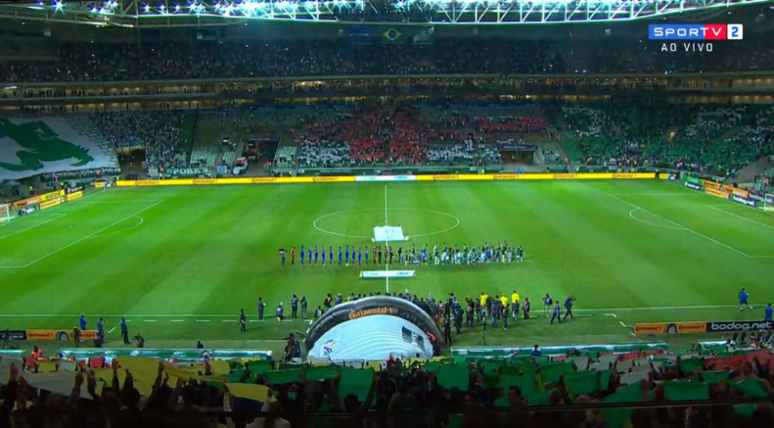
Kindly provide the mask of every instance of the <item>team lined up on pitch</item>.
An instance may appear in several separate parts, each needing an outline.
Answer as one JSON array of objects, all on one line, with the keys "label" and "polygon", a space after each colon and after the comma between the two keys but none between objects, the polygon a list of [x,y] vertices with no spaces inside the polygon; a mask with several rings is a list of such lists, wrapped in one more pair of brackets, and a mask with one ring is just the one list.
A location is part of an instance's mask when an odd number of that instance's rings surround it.
[{"label": "team lined up on pitch", "polygon": [[[457,244],[453,248],[445,243],[439,248],[437,243],[430,252],[427,244],[418,249],[413,243],[410,249],[404,249],[401,245],[396,249],[389,245],[373,245],[369,251],[369,246],[351,246],[339,247],[335,254],[333,247],[307,247],[301,246],[298,252],[300,265],[317,266],[355,266],[393,264],[408,266],[425,265],[467,265],[493,263],[510,263],[516,261],[524,261],[524,250],[521,245],[517,248],[512,247],[505,241],[491,246],[487,243],[480,247],[469,247],[465,243],[461,249]],[[282,267],[286,265],[287,252],[285,248],[280,248],[279,252]],[[296,247],[292,246],[289,251],[291,265],[296,265]]]}]

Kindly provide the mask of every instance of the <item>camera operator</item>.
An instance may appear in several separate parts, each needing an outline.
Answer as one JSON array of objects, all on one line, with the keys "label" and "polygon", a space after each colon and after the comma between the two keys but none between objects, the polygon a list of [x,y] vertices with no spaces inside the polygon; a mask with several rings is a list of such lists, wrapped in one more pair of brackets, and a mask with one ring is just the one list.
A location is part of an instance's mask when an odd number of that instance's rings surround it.
[{"label": "camera operator", "polygon": [[290,334],[282,339],[286,341],[285,352],[283,359],[285,361],[290,361],[291,359],[300,357],[301,352],[299,343],[294,334],[290,332]]},{"label": "camera operator", "polygon": [[445,318],[443,334],[444,334],[444,340],[447,345],[450,346],[452,345],[451,326],[451,321],[449,316],[446,316]]},{"label": "camera operator", "polygon": [[139,348],[144,348],[145,342],[145,338],[140,334],[142,333],[138,333],[134,338],[137,342],[138,349]]},{"label": "camera operator", "polygon": [[566,321],[568,316],[574,319],[574,315],[572,313],[572,308],[576,299],[575,297],[571,295],[571,296],[567,297],[564,303],[564,306],[566,311],[564,317],[564,321]]}]

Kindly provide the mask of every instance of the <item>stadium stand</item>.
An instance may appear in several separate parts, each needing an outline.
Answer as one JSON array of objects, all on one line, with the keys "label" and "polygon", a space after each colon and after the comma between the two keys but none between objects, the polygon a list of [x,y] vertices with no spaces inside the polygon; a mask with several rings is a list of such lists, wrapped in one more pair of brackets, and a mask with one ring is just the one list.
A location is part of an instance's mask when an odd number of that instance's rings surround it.
[{"label": "stadium stand", "polygon": [[[4,426],[49,426],[43,414],[91,427],[120,427],[148,423],[170,426],[214,426],[220,421],[228,426],[264,426],[304,426],[326,422],[326,426],[429,426],[496,427],[525,426],[555,427],[724,426],[768,427],[774,425],[774,412],[770,404],[754,404],[772,396],[771,369],[774,358],[769,350],[756,347],[770,345],[772,335],[753,333],[746,344],[756,348],[736,349],[732,344],[709,347],[696,345],[690,350],[674,352],[659,344],[602,348],[542,348],[474,350],[448,358],[405,359],[371,362],[358,361],[335,365],[321,361],[304,364],[265,360],[223,362],[213,358],[211,351],[202,351],[198,362],[165,361],[144,357],[101,355],[97,349],[89,359],[21,359],[4,356],[0,362],[3,402],[0,414]],[[709,400],[739,402],[751,404],[701,406]],[[682,405],[671,412],[665,407]]]},{"label": "stadium stand", "polygon": [[599,41],[591,50],[586,42],[542,41],[538,42],[491,38],[481,41],[466,38],[437,40],[432,49],[419,45],[353,45],[343,41],[315,40],[285,40],[280,42],[244,44],[239,42],[199,43],[194,44],[150,42],[141,44],[99,43],[73,43],[60,46],[56,59],[47,61],[7,60],[0,64],[0,82],[63,82],[223,78],[289,76],[448,74],[550,74],[695,72],[772,69],[774,58],[764,38],[747,41],[741,45],[718,44],[712,56],[686,55],[660,55],[652,50],[623,48],[616,40]]},{"label": "stadium stand", "polygon": [[133,148],[141,148],[145,150],[146,156],[146,163],[148,168],[182,168],[188,166],[187,142],[185,136],[184,128],[185,114],[178,111],[132,111],[130,112],[108,112],[91,115],[91,119],[114,148],[118,150]]},{"label": "stadium stand", "polygon": [[[620,105],[613,104],[605,106],[562,106],[562,117],[558,121],[565,132],[565,141],[573,140],[579,143],[586,164],[611,165],[635,164],[659,166],[729,176],[752,162],[771,153],[772,126],[771,121],[772,109],[752,106],[722,107],[702,107],[696,110],[677,105],[650,107],[646,105]],[[638,120],[641,116],[649,120]]]},{"label": "stadium stand", "polygon": [[3,145],[3,158],[0,164],[0,176],[4,179],[15,179],[43,173],[51,173],[67,169],[74,170],[83,170],[118,167],[117,158],[113,146],[105,140],[99,130],[82,115],[50,116],[23,115],[9,118],[0,117],[0,137],[16,144]]},{"label": "stadium stand", "polygon": [[343,142],[319,141],[310,141],[306,140],[300,145],[297,156],[299,167],[319,167],[323,168],[328,167],[335,167],[349,165],[351,161],[349,146]]}]

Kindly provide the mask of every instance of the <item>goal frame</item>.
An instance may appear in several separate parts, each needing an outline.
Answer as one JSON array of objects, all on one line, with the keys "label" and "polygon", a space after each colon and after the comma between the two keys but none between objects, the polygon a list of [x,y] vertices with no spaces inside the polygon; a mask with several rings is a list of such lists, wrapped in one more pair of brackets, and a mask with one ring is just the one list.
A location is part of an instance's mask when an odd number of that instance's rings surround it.
[{"label": "goal frame", "polygon": [[12,218],[11,216],[11,212],[12,206],[9,204],[0,204],[0,224],[5,224],[10,222]]},{"label": "goal frame", "polygon": [[[774,212],[774,193],[765,193],[764,196],[763,204],[763,208],[764,212]],[[769,200],[773,201],[771,202],[773,203],[769,203]]]}]

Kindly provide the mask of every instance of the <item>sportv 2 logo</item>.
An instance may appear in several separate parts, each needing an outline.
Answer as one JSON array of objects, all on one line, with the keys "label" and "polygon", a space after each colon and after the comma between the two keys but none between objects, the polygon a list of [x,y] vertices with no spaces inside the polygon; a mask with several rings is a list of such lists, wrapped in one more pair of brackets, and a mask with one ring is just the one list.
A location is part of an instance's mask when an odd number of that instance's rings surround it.
[{"label": "sportv 2 logo", "polygon": [[679,51],[690,52],[713,52],[713,45],[711,42],[701,43],[693,41],[706,40],[743,40],[743,24],[651,24],[649,27],[649,40],[681,40],[686,42],[681,44],[675,43],[663,43],[661,47],[661,52],[675,52]]},{"label": "sportv 2 logo", "polygon": [[649,27],[649,40],[743,40],[743,24],[651,24]]}]

